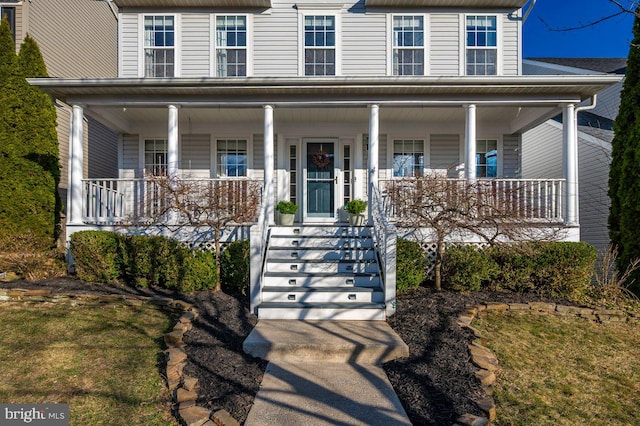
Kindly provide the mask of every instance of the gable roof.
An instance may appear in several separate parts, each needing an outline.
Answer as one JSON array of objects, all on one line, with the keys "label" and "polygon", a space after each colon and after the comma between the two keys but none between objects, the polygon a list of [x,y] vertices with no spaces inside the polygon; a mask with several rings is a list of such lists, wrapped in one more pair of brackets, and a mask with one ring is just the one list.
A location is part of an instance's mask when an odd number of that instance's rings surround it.
[{"label": "gable roof", "polygon": [[617,74],[622,75],[626,73],[626,64],[627,58],[526,58],[532,61],[536,61],[541,62],[568,67],[577,68],[602,73]]}]

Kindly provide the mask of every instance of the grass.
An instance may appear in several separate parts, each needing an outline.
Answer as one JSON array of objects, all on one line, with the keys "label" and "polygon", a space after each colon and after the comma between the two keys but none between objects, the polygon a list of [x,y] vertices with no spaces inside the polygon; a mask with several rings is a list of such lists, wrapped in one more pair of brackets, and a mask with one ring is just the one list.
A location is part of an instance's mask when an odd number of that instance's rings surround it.
[{"label": "grass", "polygon": [[488,347],[497,355],[502,368],[494,390],[497,408],[497,425],[625,425],[640,424],[640,325],[636,323],[599,324],[577,318],[563,318],[539,315],[489,314],[474,321],[474,325],[486,335]]},{"label": "grass", "polygon": [[70,425],[176,425],[170,413],[170,395],[158,371],[162,361],[162,335],[170,326],[170,318],[161,311],[144,307],[118,306],[81,307],[14,304],[0,304],[0,321],[2,328],[0,339],[0,400],[4,403],[65,403],[70,405]]}]

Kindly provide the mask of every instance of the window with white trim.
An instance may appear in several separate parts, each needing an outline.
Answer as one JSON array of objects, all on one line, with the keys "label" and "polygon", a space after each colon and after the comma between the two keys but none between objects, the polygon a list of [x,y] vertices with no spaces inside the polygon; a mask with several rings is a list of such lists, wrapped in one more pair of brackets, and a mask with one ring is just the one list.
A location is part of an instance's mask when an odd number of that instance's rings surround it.
[{"label": "window with white trim", "polygon": [[0,6],[0,19],[7,19],[9,25],[12,32],[13,39],[15,42],[16,35],[15,31],[16,25],[15,19],[16,13],[16,8],[7,6]]},{"label": "window with white trim", "polygon": [[167,139],[145,139],[144,143],[145,173],[146,175],[155,176],[166,176],[167,172]]},{"label": "window with white trim", "polygon": [[497,16],[466,16],[466,75],[497,75],[498,56],[497,47]]},{"label": "window with white trim", "polygon": [[217,177],[243,177],[247,176],[247,162],[248,158],[247,147],[247,139],[218,139],[216,145]]},{"label": "window with white trim", "polygon": [[414,15],[393,16],[393,75],[425,75],[425,37],[424,16]]},{"label": "window with white trim", "polygon": [[304,15],[304,53],[304,76],[336,76],[336,16],[328,16]]},{"label": "window with white trim", "polygon": [[247,16],[216,16],[216,43],[215,47],[216,61],[216,77],[226,77],[247,76]]},{"label": "window with white trim", "polygon": [[425,159],[424,140],[403,139],[401,140],[394,140],[393,145],[393,177],[407,177],[422,176],[425,164],[424,157]]},{"label": "window with white trim", "polygon": [[175,71],[175,16],[144,16],[144,77],[174,77]]},{"label": "window with white trim", "polygon": [[489,178],[493,178],[497,177],[498,143],[496,139],[480,139],[476,141],[476,176],[480,178],[486,177]]}]

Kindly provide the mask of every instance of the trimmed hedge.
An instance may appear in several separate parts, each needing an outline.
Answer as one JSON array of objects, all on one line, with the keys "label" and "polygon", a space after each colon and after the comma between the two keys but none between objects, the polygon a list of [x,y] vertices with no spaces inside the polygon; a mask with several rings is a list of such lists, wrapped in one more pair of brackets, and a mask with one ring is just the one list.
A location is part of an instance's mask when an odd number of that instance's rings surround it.
[{"label": "trimmed hedge", "polygon": [[398,294],[405,293],[420,286],[427,278],[427,271],[428,263],[426,255],[420,244],[414,241],[398,238],[396,250],[396,284]]},{"label": "trimmed hedge", "polygon": [[221,281],[222,289],[229,294],[248,296],[250,276],[250,242],[247,240],[239,240],[231,243],[224,249],[221,255]]},{"label": "trimmed hedge", "polygon": [[508,290],[522,293],[531,292],[550,297],[557,297],[576,302],[585,301],[591,287],[591,278],[596,258],[596,248],[584,242],[529,242],[510,245],[500,245],[483,249],[466,246],[453,246],[448,249],[444,260],[445,282],[447,287],[461,291],[487,288],[495,290]]},{"label": "trimmed hedge", "polygon": [[157,287],[172,289],[183,292],[189,292],[214,288],[216,281],[216,266],[214,253],[197,250],[191,251],[175,240],[156,236],[126,235],[104,231],[81,231],[71,235],[71,251],[75,264],[77,276],[85,281],[98,282],[114,285],[127,285],[138,288]]}]

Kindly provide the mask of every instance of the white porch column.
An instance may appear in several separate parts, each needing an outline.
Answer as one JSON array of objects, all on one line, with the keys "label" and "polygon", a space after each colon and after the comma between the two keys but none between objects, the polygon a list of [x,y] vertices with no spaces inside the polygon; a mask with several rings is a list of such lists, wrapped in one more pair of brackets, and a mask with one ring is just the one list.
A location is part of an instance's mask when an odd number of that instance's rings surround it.
[{"label": "white porch column", "polygon": [[67,202],[68,210],[67,224],[72,225],[79,225],[83,223],[83,185],[82,181],[83,177],[84,162],[83,155],[83,128],[84,120],[82,107],[74,104],[72,113],[70,138],[69,143],[68,192]]},{"label": "white porch column", "polygon": [[264,179],[263,196],[265,213],[265,217],[269,225],[275,224],[274,211],[275,200],[274,196],[275,192],[274,171],[274,127],[273,106],[269,105],[264,105]]},{"label": "white porch column", "polygon": [[472,180],[476,178],[476,105],[473,104],[465,106],[466,112],[465,135],[465,178],[468,180]]},{"label": "white porch column", "polygon": [[167,152],[167,177],[174,178],[178,176],[178,169],[179,165],[178,154],[178,142],[179,138],[178,127],[178,108],[173,105],[168,105],[168,129]]},{"label": "white porch column", "polygon": [[373,187],[378,188],[379,140],[379,105],[370,105],[369,139],[368,146],[368,207],[368,220],[370,224],[373,222],[372,213],[373,209],[372,205],[373,199]]},{"label": "white porch column", "polygon": [[563,111],[563,172],[566,188],[565,192],[566,196],[565,201],[565,221],[567,225],[578,225],[579,221],[578,216],[578,154],[577,131],[577,123],[575,113],[575,107],[572,103],[564,106]]}]

